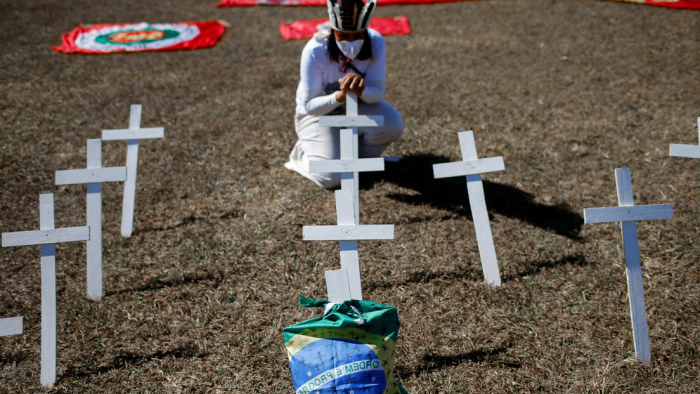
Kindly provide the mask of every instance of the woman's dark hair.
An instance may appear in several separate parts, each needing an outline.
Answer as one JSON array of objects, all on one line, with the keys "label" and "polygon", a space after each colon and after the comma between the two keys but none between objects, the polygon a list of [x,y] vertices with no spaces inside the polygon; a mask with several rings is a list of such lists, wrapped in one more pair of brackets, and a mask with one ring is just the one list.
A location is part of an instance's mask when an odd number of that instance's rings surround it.
[{"label": "woman's dark hair", "polygon": [[[336,42],[335,33],[333,29],[330,29],[330,35],[328,39],[328,51],[330,59],[336,62],[340,62],[339,57],[341,52]],[[365,32],[365,36],[363,45],[357,58],[359,60],[366,60],[371,59],[373,55],[371,45],[371,40],[366,29]]]}]

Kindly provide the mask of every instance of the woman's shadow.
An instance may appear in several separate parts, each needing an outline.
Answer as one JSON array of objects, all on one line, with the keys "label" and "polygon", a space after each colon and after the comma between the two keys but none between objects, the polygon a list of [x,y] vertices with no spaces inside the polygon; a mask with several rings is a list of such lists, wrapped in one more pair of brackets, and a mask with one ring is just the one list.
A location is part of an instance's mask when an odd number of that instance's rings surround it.
[{"label": "woman's shadow", "polygon": [[[459,177],[434,180],[432,165],[454,161],[446,156],[420,153],[402,157],[399,163],[386,162],[385,171],[363,173],[360,177],[360,187],[366,189],[382,181],[391,183],[418,192],[418,194],[391,193],[387,197],[413,205],[426,205],[453,212],[471,219],[471,215],[465,177]],[[563,204],[547,205],[536,202],[533,195],[512,186],[484,180],[483,182],[487,209],[492,212],[523,221],[529,224],[574,240],[580,240],[579,232],[584,222],[582,217]]]}]

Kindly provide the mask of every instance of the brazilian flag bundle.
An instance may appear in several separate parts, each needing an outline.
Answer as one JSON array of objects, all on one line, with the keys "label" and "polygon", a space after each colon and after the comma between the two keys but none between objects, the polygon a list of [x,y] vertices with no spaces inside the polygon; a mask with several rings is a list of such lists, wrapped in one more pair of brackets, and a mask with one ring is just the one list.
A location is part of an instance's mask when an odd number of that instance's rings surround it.
[{"label": "brazilian flag bundle", "polygon": [[284,329],[284,338],[295,388],[297,394],[317,393],[370,394],[405,394],[406,392],[396,379],[393,372],[398,331],[400,326],[396,308],[376,303],[359,300],[349,300],[339,304],[334,304],[324,300],[313,300],[300,296],[300,305],[306,307],[325,307],[324,316],[299,323]]}]

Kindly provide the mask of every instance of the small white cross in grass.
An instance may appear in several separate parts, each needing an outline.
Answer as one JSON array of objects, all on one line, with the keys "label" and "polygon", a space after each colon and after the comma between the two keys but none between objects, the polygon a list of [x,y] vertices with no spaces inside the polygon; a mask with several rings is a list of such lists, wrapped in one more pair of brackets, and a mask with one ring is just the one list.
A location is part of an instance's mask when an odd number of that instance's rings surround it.
[{"label": "small white cross in grass", "polygon": [[125,183],[123,201],[123,206],[122,227],[121,232],[124,237],[130,237],[133,230],[133,225],[138,157],[139,139],[147,139],[164,138],[164,127],[148,128],[140,128],[141,117],[142,109],[142,105],[132,105],[130,115],[129,129],[102,130],[102,140],[106,141],[115,140],[128,140],[126,164],[127,172],[127,179]]},{"label": "small white cross in grass", "polygon": [[642,363],[650,362],[651,358],[641,267],[636,221],[673,218],[673,208],[672,204],[638,206],[634,206],[632,187],[629,169],[615,169],[619,207],[584,209],[584,217],[585,223],[621,222],[622,234],[623,238],[632,325],[635,351],[638,361]]},{"label": "small white cross in grass", "polygon": [[54,229],[54,201],[53,194],[41,194],[40,199],[40,230],[9,233],[2,233],[2,247],[41,245],[41,300],[42,304],[41,321],[41,385],[51,388],[55,382],[56,374],[56,273],[55,244],[65,242],[88,241],[90,237],[90,228],[86,226]]},{"label": "small white cross in grass", "polygon": [[303,226],[303,239],[307,241],[314,240],[334,240],[340,243],[341,270],[326,271],[329,302],[340,303],[348,299],[362,300],[362,294],[357,240],[378,240],[394,238],[394,225],[357,225],[355,220],[352,193],[346,190],[335,191],[338,226]]},{"label": "small white cross in grass", "polygon": [[459,176],[466,176],[468,193],[473,222],[475,227],[484,276],[487,283],[493,286],[501,286],[501,280],[486,204],[482,180],[480,174],[490,172],[505,170],[502,156],[483,159],[478,159],[474,138],[472,130],[458,133],[463,161],[433,165],[435,179]]},{"label": "small white cross in grass", "polygon": [[309,166],[309,172],[332,172],[341,173],[341,190],[346,190],[353,193],[355,216],[355,224],[359,224],[359,172],[370,171],[384,171],[384,158],[359,159],[358,127],[373,127],[384,126],[384,116],[374,116],[358,115],[358,99],[354,93],[347,93],[346,98],[346,116],[322,116],[319,120],[319,127],[346,127],[340,131],[340,144],[341,156],[340,160],[326,160],[310,161]]},{"label": "small white cross in grass", "polygon": [[91,230],[91,236],[87,243],[87,297],[93,300],[100,300],[103,294],[102,269],[102,195],[101,182],[121,182],[127,180],[127,167],[120,167],[102,168],[102,147],[100,139],[92,139],[87,141],[87,169],[56,171],[56,185],[80,184],[87,184],[87,205],[86,214],[87,224]]}]

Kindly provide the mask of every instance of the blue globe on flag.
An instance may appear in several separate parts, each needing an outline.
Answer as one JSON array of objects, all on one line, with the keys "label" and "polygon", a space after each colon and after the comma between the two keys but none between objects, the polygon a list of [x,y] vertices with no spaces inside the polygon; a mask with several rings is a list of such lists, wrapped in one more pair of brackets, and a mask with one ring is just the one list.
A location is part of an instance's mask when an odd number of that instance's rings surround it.
[{"label": "blue globe on flag", "polygon": [[308,344],[292,356],[290,365],[297,394],[315,393],[322,394],[340,393],[355,394],[384,394],[387,384],[384,368],[380,359],[366,344],[352,340],[342,339],[321,339]]}]

